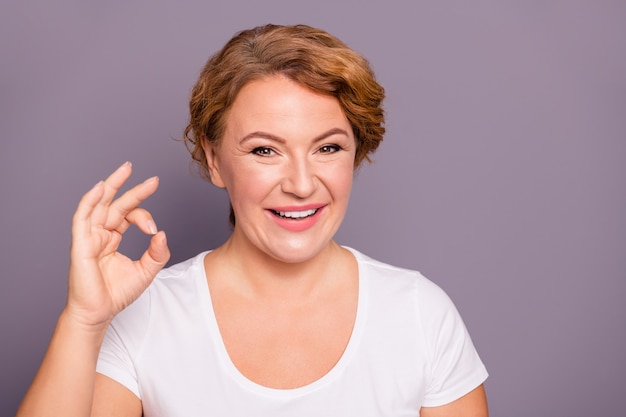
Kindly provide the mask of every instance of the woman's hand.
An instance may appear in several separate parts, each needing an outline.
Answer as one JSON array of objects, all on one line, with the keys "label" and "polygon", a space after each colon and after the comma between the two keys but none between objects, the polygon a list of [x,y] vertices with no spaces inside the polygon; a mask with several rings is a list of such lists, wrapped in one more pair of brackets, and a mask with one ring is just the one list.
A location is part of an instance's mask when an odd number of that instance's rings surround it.
[{"label": "woman's hand", "polygon": [[[132,172],[131,164],[127,162],[117,169],[104,181],[97,184],[83,196],[73,217],[68,299],[65,312],[79,324],[92,328],[105,328],[114,316],[134,301],[150,284],[158,272],[169,259],[170,254],[163,231],[158,232],[150,213],[138,207],[140,203],[155,192],[158,186],[158,177],[153,177],[136,186],[114,200],[116,194]],[[138,261],[133,261],[117,251],[123,235],[130,225],[135,225],[144,233],[152,235],[149,246]]]},{"label": "woman's hand", "polygon": [[[125,163],[104,181],[99,183],[83,196],[73,218],[68,297],[67,304],[58,321],[49,346],[41,365],[18,411],[17,416],[87,416],[92,412],[96,375],[96,365],[102,339],[112,318],[137,298],[147,287],[170,257],[164,232],[158,232],[150,214],[145,210],[138,208],[139,204],[156,191],[158,184],[157,177],[151,178],[133,188],[114,200],[115,195],[130,175],[132,170],[130,163]],[[153,235],[148,248],[138,261],[133,261],[117,251],[124,232],[133,224],[145,233]],[[141,415],[140,400],[133,396],[132,406],[124,409],[124,415]],[[111,395],[106,399],[121,407],[122,396]]]}]

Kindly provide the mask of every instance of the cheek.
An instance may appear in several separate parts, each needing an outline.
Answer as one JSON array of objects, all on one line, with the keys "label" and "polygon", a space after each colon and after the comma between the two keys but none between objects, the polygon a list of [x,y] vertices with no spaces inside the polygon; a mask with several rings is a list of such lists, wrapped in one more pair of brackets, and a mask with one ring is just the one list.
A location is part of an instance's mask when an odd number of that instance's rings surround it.
[{"label": "cheek", "polygon": [[257,202],[268,194],[276,185],[280,180],[280,175],[279,171],[276,167],[266,166],[260,166],[257,164],[254,163],[250,164],[238,164],[235,166],[228,166],[225,172],[225,182],[226,188],[232,200],[236,200],[237,203],[243,203],[247,201]]},{"label": "cheek", "polygon": [[340,194],[335,196],[336,198],[345,197],[349,197],[353,181],[354,171],[352,163],[343,164],[332,169],[325,170],[325,181],[329,188]]}]

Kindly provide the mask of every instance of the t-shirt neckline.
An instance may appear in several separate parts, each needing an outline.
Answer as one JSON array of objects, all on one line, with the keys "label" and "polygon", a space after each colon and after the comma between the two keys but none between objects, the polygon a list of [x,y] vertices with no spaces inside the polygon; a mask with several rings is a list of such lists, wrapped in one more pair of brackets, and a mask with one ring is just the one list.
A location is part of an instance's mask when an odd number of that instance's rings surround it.
[{"label": "t-shirt neckline", "polygon": [[204,258],[210,251],[203,252],[197,256],[195,261],[198,265],[198,271],[197,284],[211,338],[217,355],[224,372],[237,383],[248,390],[264,396],[290,398],[311,392],[329,384],[340,376],[348,365],[361,338],[366,317],[367,289],[367,281],[364,275],[368,272],[362,267],[363,255],[359,252],[347,246],[342,246],[352,253],[358,264],[358,296],[356,317],[351,335],[344,351],[335,365],[325,375],[310,383],[301,387],[285,389],[266,387],[251,380],[241,373],[233,363],[227,351],[218,326],[213,307],[210,291],[206,277],[206,271],[204,265]]}]

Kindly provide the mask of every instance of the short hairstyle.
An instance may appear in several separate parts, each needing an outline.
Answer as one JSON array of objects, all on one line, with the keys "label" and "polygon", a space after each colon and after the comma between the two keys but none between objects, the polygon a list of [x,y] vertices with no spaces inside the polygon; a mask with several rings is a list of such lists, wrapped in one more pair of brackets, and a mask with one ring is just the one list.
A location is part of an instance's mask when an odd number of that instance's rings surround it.
[{"label": "short hairstyle", "polygon": [[[369,154],[375,151],[383,137],[385,130],[382,104],[385,94],[383,87],[377,82],[368,61],[337,38],[322,30],[305,25],[284,26],[268,24],[239,32],[219,51],[208,60],[192,90],[189,104],[190,120],[184,132],[184,141],[194,161],[198,163],[201,174],[206,178],[210,178],[205,154],[202,146],[204,140],[219,145],[225,131],[228,112],[241,89],[249,82],[273,75],[281,75],[318,93],[336,97],[352,128],[356,140],[355,169],[365,159],[369,161]],[[231,223],[235,223],[231,208]]]}]

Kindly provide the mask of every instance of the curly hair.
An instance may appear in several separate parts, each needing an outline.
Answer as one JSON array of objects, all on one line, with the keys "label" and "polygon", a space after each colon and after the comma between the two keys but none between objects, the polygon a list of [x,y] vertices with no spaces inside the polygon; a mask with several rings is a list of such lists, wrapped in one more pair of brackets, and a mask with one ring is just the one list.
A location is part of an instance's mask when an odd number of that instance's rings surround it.
[{"label": "curly hair", "polygon": [[[200,74],[198,81],[192,90],[189,104],[190,119],[184,133],[184,141],[193,159],[199,166],[201,174],[206,178],[210,178],[203,146],[203,141],[219,144],[224,134],[228,112],[242,87],[252,81],[274,75],[282,75],[318,93],[332,96],[337,99],[353,130],[357,143],[354,166],[358,167],[364,159],[370,161],[369,154],[375,151],[383,137],[385,130],[382,103],[385,96],[384,88],[377,82],[368,61],[337,38],[322,30],[305,25],[284,26],[268,24],[239,32],[219,51],[209,59]],[[231,222],[234,226],[234,215],[231,208]]]}]

